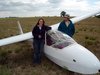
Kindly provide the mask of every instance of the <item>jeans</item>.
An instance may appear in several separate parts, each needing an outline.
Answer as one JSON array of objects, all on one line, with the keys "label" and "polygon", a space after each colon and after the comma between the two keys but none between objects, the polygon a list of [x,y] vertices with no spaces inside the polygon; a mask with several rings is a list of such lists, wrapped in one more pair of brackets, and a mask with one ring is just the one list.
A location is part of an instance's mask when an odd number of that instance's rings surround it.
[{"label": "jeans", "polygon": [[41,63],[41,59],[43,54],[44,46],[44,40],[38,40],[34,39],[33,45],[34,49],[33,62],[34,63]]}]

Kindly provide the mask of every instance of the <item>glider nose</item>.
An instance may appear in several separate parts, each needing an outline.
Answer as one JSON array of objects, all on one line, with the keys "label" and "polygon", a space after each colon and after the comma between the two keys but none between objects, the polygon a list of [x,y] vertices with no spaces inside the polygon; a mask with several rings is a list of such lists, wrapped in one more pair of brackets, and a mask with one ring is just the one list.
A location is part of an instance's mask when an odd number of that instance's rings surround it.
[{"label": "glider nose", "polygon": [[84,74],[94,74],[99,72],[100,74],[100,62],[96,56],[87,49],[84,47],[78,44],[74,44],[70,46],[69,46],[67,50],[64,51],[67,51],[63,53],[66,53],[70,58],[71,59],[67,58],[72,61],[69,62],[73,61],[72,62],[70,66],[72,67],[69,67],[69,69],[75,72],[81,73]]}]

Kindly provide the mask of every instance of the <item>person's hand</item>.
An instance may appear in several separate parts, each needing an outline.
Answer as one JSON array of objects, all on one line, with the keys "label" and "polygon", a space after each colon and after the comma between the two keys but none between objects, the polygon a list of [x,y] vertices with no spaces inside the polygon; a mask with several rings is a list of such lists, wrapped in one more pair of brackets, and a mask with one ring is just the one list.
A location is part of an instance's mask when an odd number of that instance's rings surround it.
[{"label": "person's hand", "polygon": [[41,35],[37,36],[40,38],[41,38]]}]

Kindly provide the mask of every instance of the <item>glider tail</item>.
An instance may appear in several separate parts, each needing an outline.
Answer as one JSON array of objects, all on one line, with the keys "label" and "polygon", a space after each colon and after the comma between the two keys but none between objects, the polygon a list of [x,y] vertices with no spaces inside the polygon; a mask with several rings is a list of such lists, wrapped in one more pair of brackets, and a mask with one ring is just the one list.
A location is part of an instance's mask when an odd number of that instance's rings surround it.
[{"label": "glider tail", "polygon": [[[18,20],[17,22],[19,31],[19,34],[24,34],[21,24]],[[31,42],[34,40],[32,39],[27,40],[30,42]]]},{"label": "glider tail", "polygon": [[23,34],[23,30],[21,25],[19,21],[17,21],[19,32],[21,34]]}]

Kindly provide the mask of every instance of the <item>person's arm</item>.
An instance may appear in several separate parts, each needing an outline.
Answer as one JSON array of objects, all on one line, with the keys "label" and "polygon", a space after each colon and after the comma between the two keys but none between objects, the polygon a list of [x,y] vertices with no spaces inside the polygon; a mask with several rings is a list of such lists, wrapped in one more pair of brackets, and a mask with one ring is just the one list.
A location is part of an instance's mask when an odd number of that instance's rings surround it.
[{"label": "person's arm", "polygon": [[36,27],[34,27],[32,31],[32,35],[35,37],[38,37],[38,35],[36,31]]},{"label": "person's arm", "polygon": [[45,30],[47,31],[53,29],[51,27],[47,26],[45,26]]},{"label": "person's arm", "polygon": [[62,22],[61,22],[58,28],[59,31],[62,31],[63,30],[62,26]]},{"label": "person's arm", "polygon": [[73,34],[71,35],[74,35],[75,31],[75,27],[73,23]]},{"label": "person's arm", "polygon": [[71,21],[72,26],[71,24],[72,28],[71,26],[71,35],[73,36],[75,32],[75,27],[73,23]]}]

